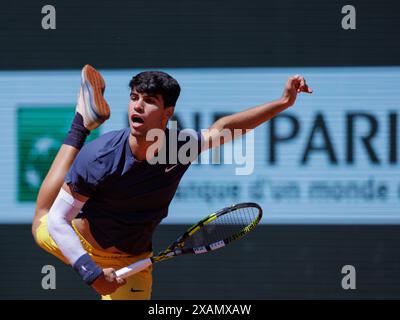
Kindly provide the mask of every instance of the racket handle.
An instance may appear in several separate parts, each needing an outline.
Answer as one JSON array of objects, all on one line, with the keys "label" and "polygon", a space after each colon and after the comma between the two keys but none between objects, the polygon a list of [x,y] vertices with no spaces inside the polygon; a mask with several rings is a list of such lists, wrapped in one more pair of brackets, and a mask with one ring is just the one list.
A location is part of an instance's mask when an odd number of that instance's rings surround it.
[{"label": "racket handle", "polygon": [[147,258],[136,262],[126,267],[120,269],[116,271],[117,278],[118,277],[126,278],[143,270],[147,268],[152,265],[152,263],[151,258]]}]

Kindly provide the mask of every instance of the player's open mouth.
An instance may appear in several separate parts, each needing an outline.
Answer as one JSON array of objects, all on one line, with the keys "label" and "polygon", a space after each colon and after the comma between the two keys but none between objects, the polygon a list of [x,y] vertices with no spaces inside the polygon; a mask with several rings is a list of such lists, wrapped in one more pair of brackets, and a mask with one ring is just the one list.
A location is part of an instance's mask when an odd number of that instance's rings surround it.
[{"label": "player's open mouth", "polygon": [[131,117],[131,121],[133,125],[139,125],[144,123],[144,121],[140,116],[136,115],[132,115]]}]

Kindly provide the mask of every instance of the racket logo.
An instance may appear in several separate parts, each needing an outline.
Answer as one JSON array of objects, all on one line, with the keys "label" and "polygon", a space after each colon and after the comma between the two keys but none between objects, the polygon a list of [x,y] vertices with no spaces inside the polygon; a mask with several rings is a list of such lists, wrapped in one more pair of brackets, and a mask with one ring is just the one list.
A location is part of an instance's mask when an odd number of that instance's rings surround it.
[{"label": "racket logo", "polygon": [[207,252],[207,250],[205,246],[203,246],[199,247],[193,248],[193,250],[195,254],[199,254]]},{"label": "racket logo", "polygon": [[225,246],[225,242],[222,240],[215,243],[211,244],[210,243],[210,248],[211,250],[215,250],[221,248]]}]

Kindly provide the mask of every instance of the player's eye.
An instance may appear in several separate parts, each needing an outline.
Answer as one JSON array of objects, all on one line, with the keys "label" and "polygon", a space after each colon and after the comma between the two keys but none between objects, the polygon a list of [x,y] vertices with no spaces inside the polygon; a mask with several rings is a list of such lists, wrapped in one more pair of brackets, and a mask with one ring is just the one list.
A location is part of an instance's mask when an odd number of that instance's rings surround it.
[{"label": "player's eye", "polygon": [[134,95],[129,96],[131,97],[131,100],[136,101],[138,98],[138,96],[133,94]]},{"label": "player's eye", "polygon": [[150,99],[146,99],[146,102],[150,104],[156,104],[156,100],[153,98],[148,98]]}]

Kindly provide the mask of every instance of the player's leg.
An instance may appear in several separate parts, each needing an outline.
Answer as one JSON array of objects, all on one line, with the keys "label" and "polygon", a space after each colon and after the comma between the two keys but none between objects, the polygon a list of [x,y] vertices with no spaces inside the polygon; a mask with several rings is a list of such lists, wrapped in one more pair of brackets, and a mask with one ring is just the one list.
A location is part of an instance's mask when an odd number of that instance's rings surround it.
[{"label": "player's leg", "polygon": [[60,148],[40,188],[37,199],[36,204],[35,214],[32,225],[32,232],[36,241],[40,246],[43,239],[38,239],[38,229],[41,219],[47,214],[53,203],[64,181],[65,176],[84,143],[91,130],[102,124],[110,115],[110,111],[107,102],[104,100],[103,95],[105,88],[105,84],[102,76],[93,67],[86,65],[82,70],[82,81],[77,103],[76,113],[69,132],[64,142]]}]

